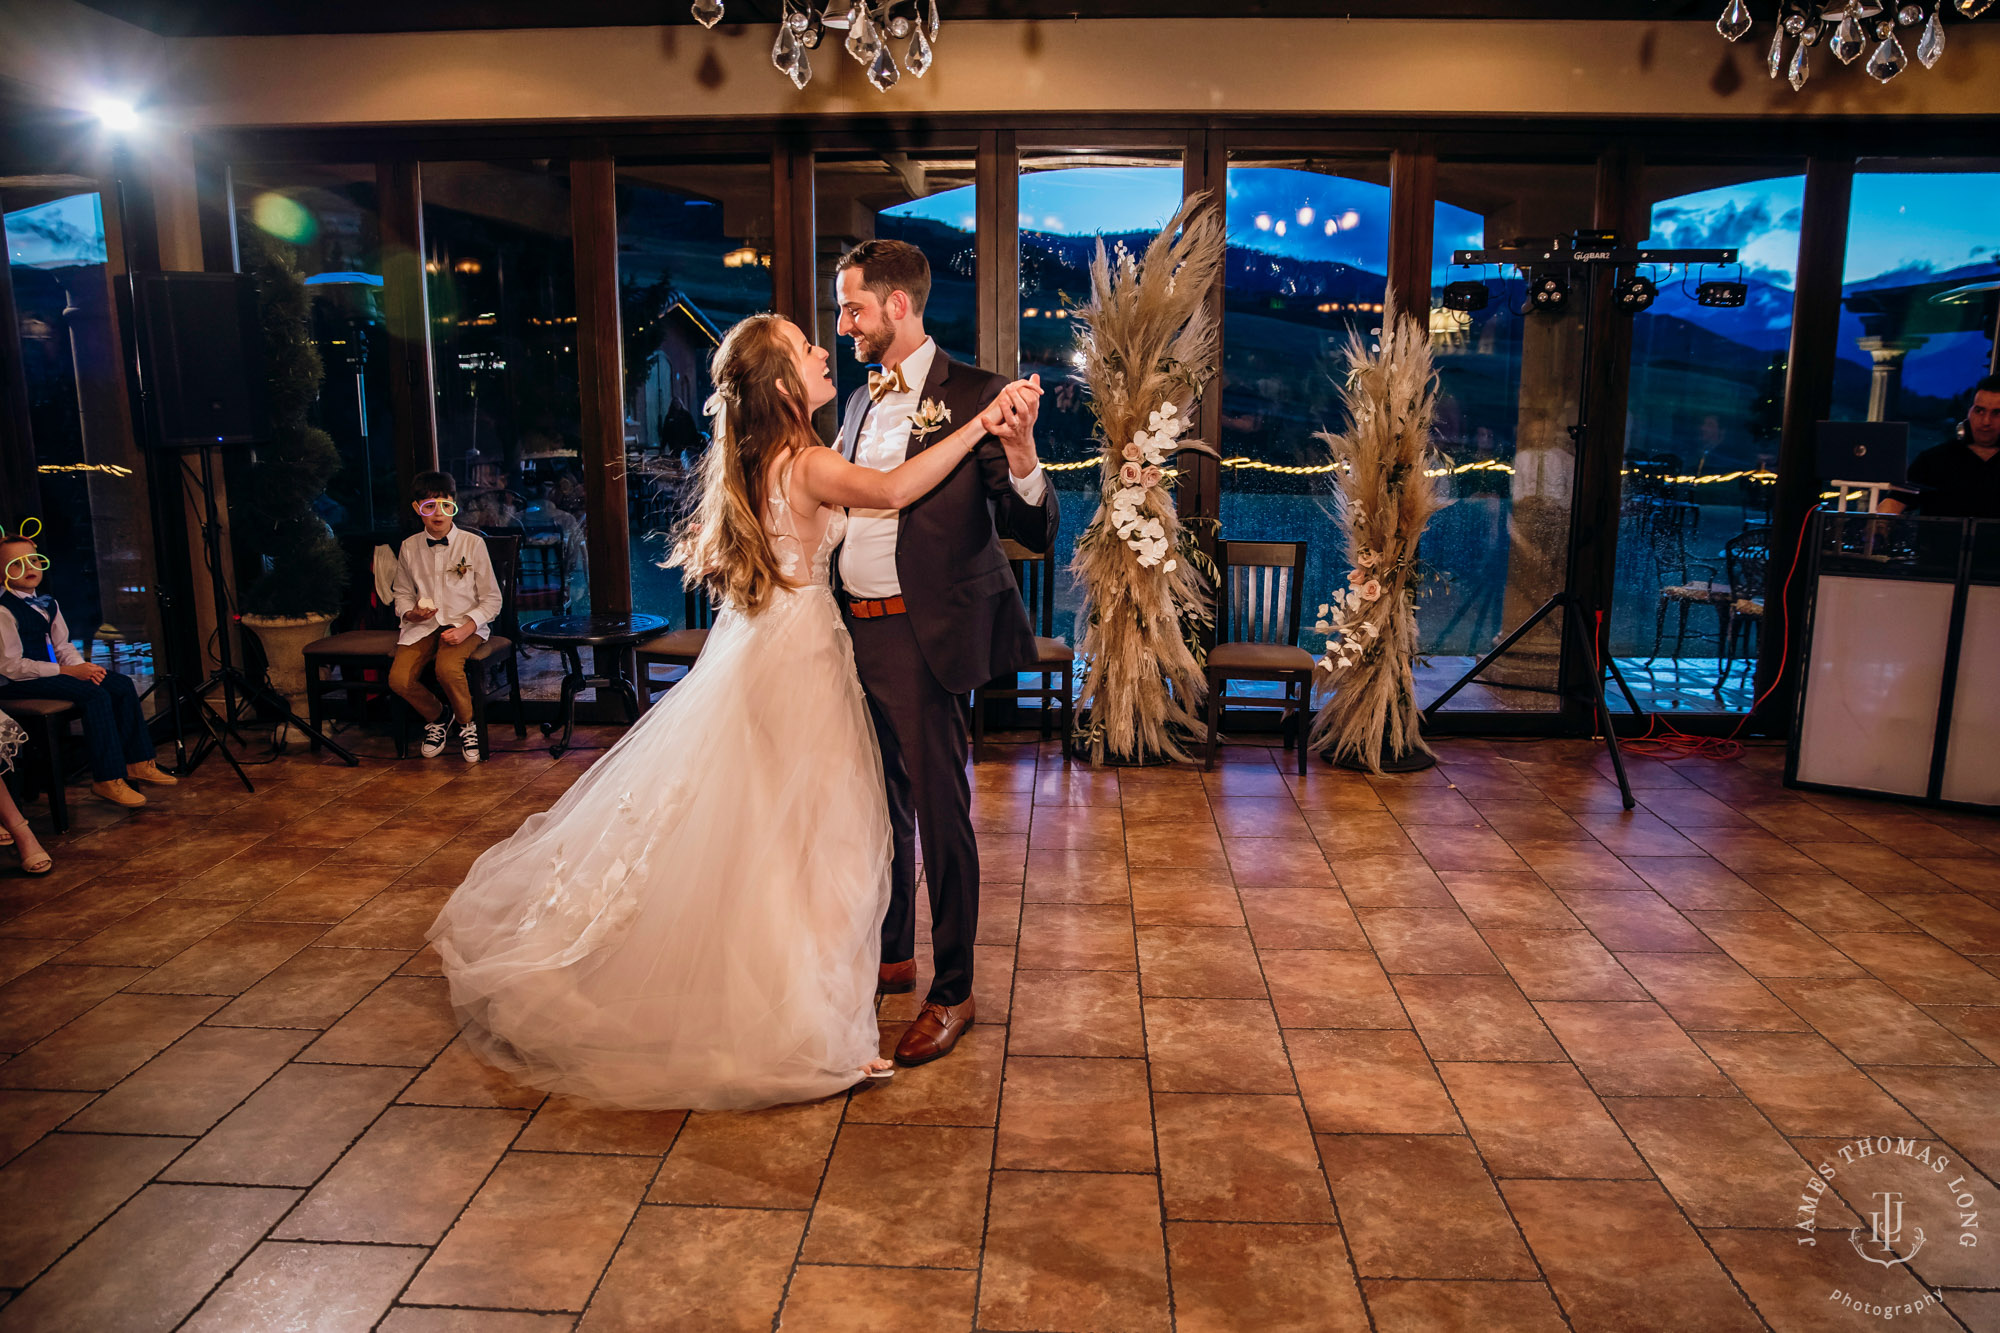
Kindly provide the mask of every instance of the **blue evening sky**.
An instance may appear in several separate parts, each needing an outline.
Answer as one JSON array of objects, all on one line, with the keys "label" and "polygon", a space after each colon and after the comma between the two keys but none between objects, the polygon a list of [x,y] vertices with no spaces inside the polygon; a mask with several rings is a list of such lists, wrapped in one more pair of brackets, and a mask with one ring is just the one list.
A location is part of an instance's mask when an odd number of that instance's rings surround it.
[{"label": "blue evening sky", "polygon": [[99,194],[91,191],[5,214],[6,249],[10,264],[23,267],[54,268],[106,262],[106,242]]}]

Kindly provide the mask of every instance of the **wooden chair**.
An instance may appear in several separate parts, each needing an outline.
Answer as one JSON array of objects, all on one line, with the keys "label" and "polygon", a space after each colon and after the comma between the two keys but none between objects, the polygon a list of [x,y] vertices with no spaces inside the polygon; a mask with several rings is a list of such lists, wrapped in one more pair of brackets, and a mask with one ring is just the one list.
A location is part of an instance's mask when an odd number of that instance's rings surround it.
[{"label": "wooden chair", "polygon": [[[984,736],[988,700],[1039,700],[1042,737],[1047,738],[1051,732],[1049,712],[1052,704],[1059,709],[1064,755],[1070,754],[1073,725],[1074,689],[1074,649],[1053,635],[1055,548],[1038,555],[1020,544],[1004,538],[1001,543],[1036,628],[1036,656],[1032,665],[1024,665],[1019,672],[997,679],[975,690],[972,697],[973,761],[979,762]],[[1021,688],[1019,674],[1039,674],[1041,686]],[[1060,687],[1052,682],[1060,674]]]},{"label": "wooden chair", "polygon": [[67,766],[66,747],[72,720],[79,720],[83,714],[77,705],[63,700],[19,698],[0,701],[0,711],[13,718],[29,735],[31,745],[41,757],[39,778],[32,777],[26,764],[15,771],[23,800],[31,800],[41,789],[48,793],[52,829],[57,834],[65,833],[69,826],[66,797]]},{"label": "wooden chair", "polygon": [[656,686],[663,693],[679,680],[654,680],[651,669],[654,665],[691,669],[698,659],[715,618],[715,607],[704,584],[689,581],[684,588],[684,628],[669,631],[637,645],[635,651],[638,692],[642,708],[652,703]]},{"label": "wooden chair", "polygon": [[[1298,645],[1307,554],[1306,542],[1219,541],[1216,546],[1219,581],[1216,603],[1217,641],[1208,656],[1206,671],[1208,691],[1206,768],[1213,768],[1219,747],[1222,712],[1229,707],[1281,710],[1287,748],[1297,747],[1299,774],[1306,773],[1306,725],[1311,712],[1311,684],[1316,661]],[[1227,683],[1233,680],[1278,681],[1285,687],[1282,701],[1263,696],[1227,694]]]},{"label": "wooden chair", "polygon": [[[375,600],[373,553],[378,544],[398,549],[402,538],[392,532],[375,532],[341,539],[348,560],[350,601],[335,633],[304,648],[308,721],[323,729],[329,705],[337,702],[359,716],[371,700],[392,700],[388,674],[397,647],[398,625],[393,606],[383,606]],[[399,756],[406,746],[399,725],[397,735]],[[317,740],[309,742],[311,750],[318,750]]]},{"label": "wooden chair", "polygon": [[520,632],[517,605],[521,536],[510,531],[484,536],[502,598],[502,607],[487,639],[467,658],[467,675],[482,754],[491,756],[488,726],[488,708],[491,700],[500,694],[503,682],[507,690],[517,739],[526,737],[519,673]]}]

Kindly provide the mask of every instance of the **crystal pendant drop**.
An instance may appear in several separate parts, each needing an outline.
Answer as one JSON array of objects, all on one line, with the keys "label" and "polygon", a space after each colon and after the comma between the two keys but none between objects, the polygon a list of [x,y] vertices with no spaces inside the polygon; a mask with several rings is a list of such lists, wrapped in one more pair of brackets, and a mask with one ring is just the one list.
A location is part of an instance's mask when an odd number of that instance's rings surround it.
[{"label": "crystal pendant drop", "polygon": [[779,25],[771,56],[775,68],[789,75],[802,52],[796,34],[788,23]]},{"label": "crystal pendant drop", "polygon": [[1851,64],[1865,50],[1865,35],[1856,16],[1851,11],[1844,14],[1836,28],[1830,43],[1830,51],[1844,64]]},{"label": "crystal pendant drop", "polygon": [[1976,18],[1991,6],[1992,0],[1955,0],[1955,6],[1959,13],[1968,18]]},{"label": "crystal pendant drop", "polygon": [[1753,19],[1744,0],[1730,0],[1729,4],[1717,21],[1716,26],[1719,33],[1731,42],[1737,41],[1749,32],[1753,24]]},{"label": "crystal pendant drop", "polygon": [[785,71],[793,82],[796,88],[802,91],[812,79],[812,71],[806,50],[802,46],[792,63],[786,67]]},{"label": "crystal pendant drop", "polygon": [[1788,79],[1795,92],[1802,90],[1810,76],[1809,47],[1802,43],[1796,50],[1789,66]]},{"label": "crystal pendant drop", "polygon": [[1784,69],[1784,48],[1785,30],[1781,25],[1774,32],[1767,56],[1767,65],[1769,76],[1774,80],[1780,77]]},{"label": "crystal pendant drop", "polygon": [[1899,8],[1896,18],[1897,23],[1902,26],[1913,26],[1923,19],[1923,11],[1920,5],[1914,4],[1905,4]]},{"label": "crystal pendant drop", "polygon": [[933,43],[937,40],[940,26],[940,17],[937,0],[919,0],[919,19],[921,28],[927,40]]},{"label": "crystal pendant drop", "polygon": [[865,67],[870,66],[877,54],[885,49],[882,39],[871,17],[857,7],[860,17],[850,28],[845,45],[849,54]]},{"label": "crystal pendant drop", "polygon": [[897,40],[908,38],[911,34],[914,26],[910,18],[904,15],[898,14],[890,17],[887,27],[888,36],[892,39]]},{"label": "crystal pendant drop", "polygon": [[802,34],[811,27],[812,19],[810,14],[804,10],[790,10],[786,16],[786,25],[796,34]]},{"label": "crystal pendant drop", "polygon": [[1934,12],[1929,19],[1919,40],[1916,51],[1917,58],[1926,69],[1933,68],[1941,57],[1945,46],[1945,33],[1938,14]]},{"label": "crystal pendant drop", "polygon": [[1885,83],[1902,72],[1908,64],[1907,54],[1893,34],[1878,45],[1866,64],[1866,71],[1879,82]]},{"label": "crystal pendant drop", "polygon": [[724,16],[724,6],[721,0],[693,0],[691,12],[696,21],[706,28],[713,28]]},{"label": "crystal pendant drop", "polygon": [[1784,21],[1784,31],[1794,36],[1798,36],[1804,29],[1807,22],[1802,14],[1795,12],[1787,16]]},{"label": "crystal pendant drop", "polygon": [[900,77],[900,72],[888,46],[878,43],[874,57],[867,70],[867,79],[879,92],[886,92],[897,83]]},{"label": "crystal pendant drop", "polygon": [[911,41],[906,53],[905,64],[909,73],[921,79],[933,63],[934,53],[930,44],[922,31],[918,31]]}]

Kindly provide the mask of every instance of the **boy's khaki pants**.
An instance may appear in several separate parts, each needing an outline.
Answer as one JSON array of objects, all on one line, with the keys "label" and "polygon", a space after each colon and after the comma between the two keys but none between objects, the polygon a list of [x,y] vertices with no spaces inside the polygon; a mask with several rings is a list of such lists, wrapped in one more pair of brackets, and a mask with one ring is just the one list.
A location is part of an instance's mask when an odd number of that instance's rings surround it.
[{"label": "boy's khaki pants", "polygon": [[473,721],[472,703],[466,668],[467,659],[485,642],[476,633],[457,645],[443,643],[441,631],[435,631],[416,643],[399,645],[389,674],[391,690],[414,708],[427,723],[438,721],[445,706],[420,680],[423,668],[434,660],[436,681],[448,700],[451,710],[461,725]]}]

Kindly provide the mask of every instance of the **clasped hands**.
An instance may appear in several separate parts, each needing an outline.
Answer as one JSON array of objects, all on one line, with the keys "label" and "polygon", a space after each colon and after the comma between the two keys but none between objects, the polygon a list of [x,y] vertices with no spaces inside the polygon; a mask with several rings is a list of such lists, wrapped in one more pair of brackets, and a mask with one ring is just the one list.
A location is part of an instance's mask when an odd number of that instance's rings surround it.
[{"label": "clasped hands", "polygon": [[1011,473],[1018,477],[1025,477],[1038,465],[1034,437],[1034,427],[1043,390],[1038,373],[1026,380],[1017,380],[1006,386],[977,418],[981,426],[1000,441],[1007,456]]},{"label": "clasped hands", "polygon": [[[471,620],[466,623],[444,629],[440,636],[443,643],[450,646],[456,646],[463,643],[476,633],[476,626]],[[401,619],[405,624],[414,624],[434,617],[437,612],[419,607],[404,613]]]}]

